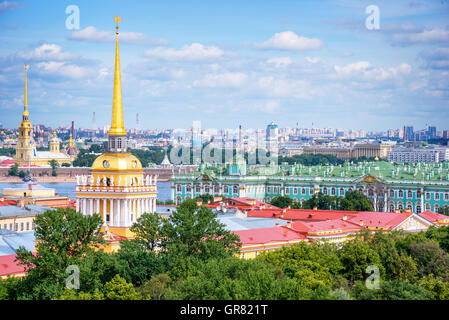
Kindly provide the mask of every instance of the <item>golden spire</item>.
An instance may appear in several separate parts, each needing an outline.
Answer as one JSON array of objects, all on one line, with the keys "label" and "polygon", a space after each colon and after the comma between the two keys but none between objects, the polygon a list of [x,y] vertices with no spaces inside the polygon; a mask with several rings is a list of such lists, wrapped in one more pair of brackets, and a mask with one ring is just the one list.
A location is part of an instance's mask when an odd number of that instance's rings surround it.
[{"label": "golden spire", "polygon": [[114,86],[113,96],[112,117],[112,121],[110,130],[108,135],[127,135],[126,131],[124,127],[123,113],[122,98],[121,81],[120,66],[119,52],[118,31],[118,24],[121,20],[121,16],[116,16],[115,20],[117,24],[116,29],[116,50],[115,63]]},{"label": "golden spire", "polygon": [[27,64],[25,64],[25,81],[24,98],[24,108],[26,111],[27,107]]}]

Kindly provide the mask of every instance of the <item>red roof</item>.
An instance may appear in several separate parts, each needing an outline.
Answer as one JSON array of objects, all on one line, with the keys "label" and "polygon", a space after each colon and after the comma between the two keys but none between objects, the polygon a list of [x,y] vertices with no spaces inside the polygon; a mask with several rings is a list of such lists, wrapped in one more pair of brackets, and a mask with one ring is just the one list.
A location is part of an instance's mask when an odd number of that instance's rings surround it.
[{"label": "red roof", "polygon": [[240,238],[243,246],[248,245],[260,244],[264,244],[276,242],[280,242],[300,240],[306,240],[305,236],[300,234],[289,228],[280,226],[281,227],[275,227],[255,229],[246,230],[232,231],[233,233],[237,234]]},{"label": "red roof", "polygon": [[354,211],[330,210],[324,210],[302,209],[279,209],[275,210],[271,209],[255,209],[248,212],[247,215],[249,217],[256,217],[275,218],[287,220],[292,220],[323,221],[327,220],[340,219],[346,216],[352,216],[358,213]]},{"label": "red roof", "polygon": [[292,229],[299,232],[304,233],[314,232],[335,231],[339,230],[343,233],[359,231],[362,227],[353,223],[338,219],[333,220],[321,221],[296,221],[292,223]]},{"label": "red roof", "polygon": [[[449,216],[445,215],[430,211],[425,211],[417,215],[433,223],[440,224],[449,224]],[[440,221],[442,222],[437,222]]]},{"label": "red roof", "polygon": [[4,201],[0,201],[0,206],[4,206],[17,205],[17,201],[13,200],[2,200]]},{"label": "red roof", "polygon": [[363,222],[363,226],[380,228],[387,229],[391,229],[397,226],[413,214],[408,212],[399,213],[393,212],[357,212],[357,214],[351,217],[348,217],[348,221],[358,225],[360,225],[361,221]]},{"label": "red roof", "polygon": [[11,165],[15,164],[15,161],[11,159],[7,159],[5,160],[1,162],[0,161],[0,165]]},{"label": "red roof", "polygon": [[208,205],[209,208],[216,208],[222,204],[226,207],[230,207],[237,208],[241,210],[248,210],[260,208],[279,209],[279,208],[261,201],[257,200],[253,198],[245,197],[236,197],[234,198],[229,198],[222,200],[216,201],[209,204]]},{"label": "red roof", "polygon": [[25,266],[19,265],[14,261],[16,258],[16,254],[12,254],[14,255],[6,255],[0,256],[0,276],[12,275],[16,274],[20,274],[25,272]]}]

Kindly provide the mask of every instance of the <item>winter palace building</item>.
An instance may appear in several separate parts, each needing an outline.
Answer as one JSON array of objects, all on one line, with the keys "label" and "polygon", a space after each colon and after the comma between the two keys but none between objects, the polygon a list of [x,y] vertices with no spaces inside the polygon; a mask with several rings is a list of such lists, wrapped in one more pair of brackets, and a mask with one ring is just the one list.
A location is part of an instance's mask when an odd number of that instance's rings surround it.
[{"label": "winter palace building", "polygon": [[313,166],[309,167],[302,165],[252,166],[248,171],[245,162],[229,163],[226,168],[212,167],[206,168],[202,167],[200,171],[187,175],[175,175],[171,178],[172,186],[171,195],[176,204],[188,198],[194,198],[202,194],[210,194],[215,196],[234,197],[248,197],[269,203],[273,197],[288,195],[295,201],[301,202],[310,198],[316,193],[320,192],[332,196],[344,196],[347,191],[358,190],[367,196],[372,203],[375,211],[382,212],[394,212],[398,210],[408,210],[417,213],[428,211],[438,212],[438,208],[449,204],[449,163],[428,164],[420,163],[409,164],[393,163],[382,161],[372,161],[355,164],[349,163],[336,166]]}]

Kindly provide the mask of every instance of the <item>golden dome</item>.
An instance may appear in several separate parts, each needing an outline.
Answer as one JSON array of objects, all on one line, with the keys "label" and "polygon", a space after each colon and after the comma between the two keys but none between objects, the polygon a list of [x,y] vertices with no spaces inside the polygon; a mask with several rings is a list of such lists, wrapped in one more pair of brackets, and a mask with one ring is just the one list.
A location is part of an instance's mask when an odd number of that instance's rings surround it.
[{"label": "golden dome", "polygon": [[101,155],[96,158],[92,166],[92,171],[142,171],[143,169],[142,165],[138,158],[133,155],[129,153],[121,154],[110,154],[106,153]]}]

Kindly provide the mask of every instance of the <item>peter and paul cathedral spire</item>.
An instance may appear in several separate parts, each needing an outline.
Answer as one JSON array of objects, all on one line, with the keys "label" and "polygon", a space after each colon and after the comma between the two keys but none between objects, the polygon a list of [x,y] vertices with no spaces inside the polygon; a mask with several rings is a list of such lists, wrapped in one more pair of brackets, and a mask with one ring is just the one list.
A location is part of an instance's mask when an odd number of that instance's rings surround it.
[{"label": "peter and paul cathedral spire", "polygon": [[27,69],[28,65],[25,63],[25,72],[24,95],[24,109],[22,115],[22,120],[19,127],[19,135],[17,144],[16,149],[16,153],[15,157],[16,161],[19,165],[27,164],[30,159],[32,151],[32,126],[29,120],[29,112],[27,108],[28,107],[27,98]]}]

